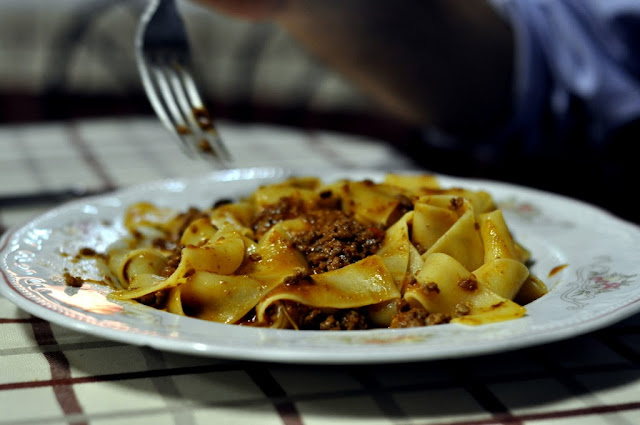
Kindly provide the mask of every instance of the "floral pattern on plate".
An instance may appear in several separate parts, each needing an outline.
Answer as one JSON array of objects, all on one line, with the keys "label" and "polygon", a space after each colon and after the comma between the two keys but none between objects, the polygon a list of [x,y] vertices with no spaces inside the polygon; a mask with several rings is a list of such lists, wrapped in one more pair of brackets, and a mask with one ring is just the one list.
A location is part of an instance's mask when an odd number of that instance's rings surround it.
[{"label": "floral pattern on plate", "polygon": [[[275,330],[226,325],[173,315],[132,302],[116,303],[105,298],[109,288],[99,283],[104,273],[92,260],[74,257],[80,248],[89,247],[101,251],[124,234],[120,217],[128,204],[145,199],[153,199],[155,203],[179,207],[209,205],[212,200],[249,193],[261,184],[280,180],[290,174],[286,170],[267,168],[220,171],[199,178],[153,182],[106,195],[84,199],[63,205],[6,233],[0,242],[0,289],[4,295],[24,310],[51,322],[79,331],[132,344],[197,355],[239,359],[305,363],[332,363],[336,364],[413,361],[468,356],[531,346],[577,335],[606,326],[640,311],[640,229],[591,206],[563,197],[531,189],[501,183],[440,176],[442,185],[487,190],[500,204],[515,238],[532,251],[535,263],[531,268],[550,288],[549,294],[527,306],[527,315],[521,319],[476,327],[452,324],[420,328],[338,332]],[[310,170],[308,175],[319,175],[328,181],[340,178],[359,179],[381,179],[385,173],[378,171]],[[65,284],[65,274],[81,277],[85,282],[79,289]]]}]

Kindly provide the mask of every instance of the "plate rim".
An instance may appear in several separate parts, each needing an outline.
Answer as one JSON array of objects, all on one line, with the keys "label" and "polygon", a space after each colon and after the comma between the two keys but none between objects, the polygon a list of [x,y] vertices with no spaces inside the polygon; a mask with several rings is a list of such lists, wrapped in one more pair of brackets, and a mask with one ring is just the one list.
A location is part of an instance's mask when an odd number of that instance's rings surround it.
[{"label": "plate rim", "polygon": [[[579,322],[572,329],[558,330],[543,337],[520,338],[517,344],[498,344],[477,346],[472,350],[442,353],[435,355],[412,353],[400,354],[391,357],[381,352],[373,353],[369,359],[346,357],[339,352],[334,356],[307,355],[301,358],[299,350],[278,348],[274,350],[262,350],[259,354],[238,352],[235,348],[209,345],[198,349],[190,348],[165,338],[148,336],[145,341],[136,341],[135,334],[124,334],[119,331],[102,327],[95,329],[86,323],[71,321],[65,316],[24,296],[12,283],[4,264],[9,251],[8,245],[13,238],[30,225],[78,205],[104,200],[109,197],[120,198],[134,194],[145,188],[162,188],[171,185],[184,185],[182,191],[191,184],[209,180],[221,181],[220,176],[232,176],[232,181],[244,180],[255,181],[258,174],[261,179],[272,178],[281,178],[292,175],[316,175],[312,169],[305,173],[278,167],[255,167],[212,172],[204,176],[197,176],[155,180],[138,184],[113,191],[65,202],[8,229],[0,239],[0,274],[0,292],[16,305],[29,313],[63,327],[100,337],[139,346],[150,346],[161,350],[229,359],[280,362],[339,364],[360,363],[381,363],[436,360],[442,358],[465,357],[520,349],[534,345],[549,343],[583,334],[609,326],[640,312],[640,296],[626,304]],[[389,172],[430,173],[446,180],[468,183],[476,186],[495,185],[510,191],[524,190],[537,196],[550,197],[587,208],[594,214],[640,234],[640,226],[616,216],[605,209],[564,195],[502,181],[451,176],[422,170],[366,170],[323,169],[322,174],[355,174],[381,176]],[[419,333],[420,329],[395,332],[401,335]],[[393,332],[394,330],[382,329],[350,332]],[[325,334],[327,331],[303,331],[307,333]],[[211,325],[229,327],[233,325],[209,323]],[[287,330],[283,332],[297,332]]]}]

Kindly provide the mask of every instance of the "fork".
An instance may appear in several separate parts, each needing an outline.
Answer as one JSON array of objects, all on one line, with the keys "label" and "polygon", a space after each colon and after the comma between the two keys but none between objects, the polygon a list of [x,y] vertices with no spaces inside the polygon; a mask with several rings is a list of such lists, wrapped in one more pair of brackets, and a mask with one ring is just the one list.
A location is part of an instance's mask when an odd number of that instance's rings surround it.
[{"label": "fork", "polygon": [[179,13],[175,0],[151,0],[142,15],[136,34],[135,45],[137,63],[143,85],[150,102],[157,115],[165,126],[174,134],[187,154],[192,157],[205,157],[216,160],[219,164],[226,164],[232,159],[221,138],[209,112],[203,102],[191,70],[191,57],[188,37],[183,20]]}]

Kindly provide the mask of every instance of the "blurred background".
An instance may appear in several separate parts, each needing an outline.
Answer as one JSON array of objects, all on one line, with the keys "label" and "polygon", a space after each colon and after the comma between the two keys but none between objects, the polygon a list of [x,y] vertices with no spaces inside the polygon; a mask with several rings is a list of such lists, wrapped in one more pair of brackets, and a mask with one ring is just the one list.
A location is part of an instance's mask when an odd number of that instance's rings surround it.
[{"label": "blurred background", "polygon": [[[573,135],[568,151],[547,153],[543,156],[532,156],[515,148],[509,153],[488,150],[462,151],[444,146],[436,139],[430,140],[423,129],[410,126],[384,113],[349,83],[313,59],[280,29],[267,23],[249,23],[227,18],[183,0],[178,3],[188,27],[199,84],[215,118],[236,122],[253,122],[336,131],[384,140],[394,148],[404,153],[419,167],[446,174],[509,181],[563,194],[602,206],[627,219],[640,223],[640,216],[629,197],[636,185],[634,147],[640,134],[640,120],[615,134],[608,153],[590,152],[585,147],[583,134]],[[135,62],[134,41],[138,20],[147,0],[1,0],[0,5],[0,124],[17,124],[101,117],[154,116],[142,87]]]},{"label": "blurred background", "polygon": [[[51,120],[125,114],[153,114],[143,92],[135,62],[133,43],[136,27],[146,0],[2,0],[0,7],[0,122],[17,122]],[[300,126],[325,127],[332,129],[373,135],[401,142],[414,134],[412,130],[384,115],[365,99],[348,83],[309,57],[281,30],[267,23],[252,24],[223,17],[186,1],[179,1],[192,43],[195,66],[202,89],[215,116],[222,119],[269,122]]]}]

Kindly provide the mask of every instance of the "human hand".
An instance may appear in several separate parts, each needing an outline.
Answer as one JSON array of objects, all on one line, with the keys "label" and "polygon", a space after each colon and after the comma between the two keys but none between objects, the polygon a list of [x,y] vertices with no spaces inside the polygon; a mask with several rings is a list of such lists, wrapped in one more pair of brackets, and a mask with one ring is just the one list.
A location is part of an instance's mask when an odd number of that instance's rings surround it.
[{"label": "human hand", "polygon": [[465,137],[485,136],[503,125],[510,111],[512,95],[513,35],[509,26],[485,0],[407,0],[400,2],[385,0],[341,0],[337,2],[326,0],[192,0],[212,9],[238,18],[273,21],[284,29],[313,55],[349,79],[375,102],[396,117],[422,125],[434,125],[448,132]]},{"label": "human hand", "polygon": [[220,12],[236,17],[251,20],[265,20],[272,19],[287,7],[288,0],[194,0],[194,2],[210,7]]}]

